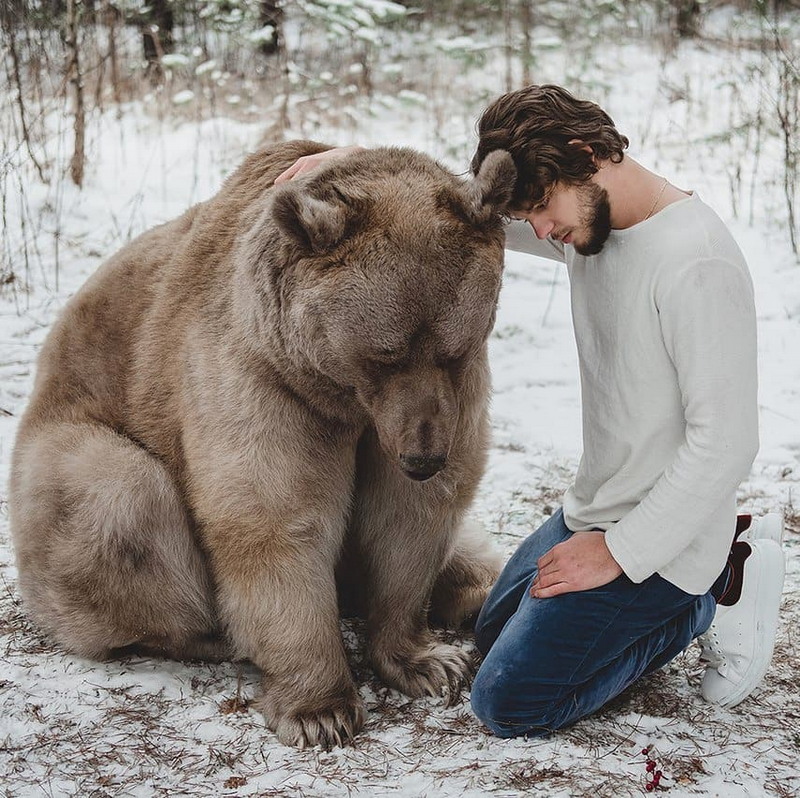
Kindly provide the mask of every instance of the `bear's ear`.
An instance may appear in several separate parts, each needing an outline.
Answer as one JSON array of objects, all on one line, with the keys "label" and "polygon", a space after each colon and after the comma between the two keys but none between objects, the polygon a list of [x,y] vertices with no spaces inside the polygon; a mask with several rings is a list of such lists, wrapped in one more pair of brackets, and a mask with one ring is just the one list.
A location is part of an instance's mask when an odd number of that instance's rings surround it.
[{"label": "bear's ear", "polygon": [[517,177],[517,172],[511,156],[507,151],[498,149],[491,152],[485,157],[477,175],[466,187],[468,208],[477,221],[485,221],[491,217],[505,212],[512,197]]},{"label": "bear's ear", "polygon": [[307,190],[288,184],[276,190],[272,208],[273,217],[283,233],[308,254],[320,254],[330,251],[344,238],[347,228],[349,207],[337,198],[320,199],[311,195]]}]

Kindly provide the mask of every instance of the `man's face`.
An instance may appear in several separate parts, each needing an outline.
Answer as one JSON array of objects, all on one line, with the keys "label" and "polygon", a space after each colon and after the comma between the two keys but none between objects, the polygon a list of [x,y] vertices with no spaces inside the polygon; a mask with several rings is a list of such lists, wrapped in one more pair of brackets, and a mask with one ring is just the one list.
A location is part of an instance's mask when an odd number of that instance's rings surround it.
[{"label": "man's face", "polygon": [[611,231],[610,207],[607,191],[591,181],[578,185],[558,183],[551,188],[543,202],[527,210],[514,212],[515,217],[529,222],[538,238],[542,239],[548,237],[574,246],[578,253],[585,256],[597,254],[601,251]]}]

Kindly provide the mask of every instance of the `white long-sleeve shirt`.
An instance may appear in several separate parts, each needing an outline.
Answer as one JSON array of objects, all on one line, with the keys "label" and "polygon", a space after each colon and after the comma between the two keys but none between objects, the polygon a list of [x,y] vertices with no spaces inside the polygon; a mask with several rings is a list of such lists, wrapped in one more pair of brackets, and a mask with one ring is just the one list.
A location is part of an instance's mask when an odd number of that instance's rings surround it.
[{"label": "white long-sleeve shirt", "polygon": [[571,285],[572,312],[580,364],[583,417],[583,452],[576,477],[564,498],[565,522],[570,530],[605,529],[608,549],[628,577],[639,583],[655,572],[688,593],[699,594],[706,592],[724,567],[734,532],[736,487],[748,474],[758,448],[756,333],[753,285],[742,254],[722,221],[695,193],[629,229],[613,230],[600,255],[579,256],[571,246],[548,240],[538,241],[528,223],[512,222],[507,229],[506,247],[566,262]]}]

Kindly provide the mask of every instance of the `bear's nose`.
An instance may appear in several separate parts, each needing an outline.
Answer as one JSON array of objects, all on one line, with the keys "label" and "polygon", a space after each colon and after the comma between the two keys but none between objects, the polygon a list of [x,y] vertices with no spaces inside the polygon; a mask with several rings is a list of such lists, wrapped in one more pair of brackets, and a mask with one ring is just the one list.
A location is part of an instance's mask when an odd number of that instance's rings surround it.
[{"label": "bear's nose", "polygon": [[443,469],[446,464],[446,455],[437,454],[435,455],[410,455],[400,454],[400,465],[405,474],[410,478],[419,481],[427,480]]}]

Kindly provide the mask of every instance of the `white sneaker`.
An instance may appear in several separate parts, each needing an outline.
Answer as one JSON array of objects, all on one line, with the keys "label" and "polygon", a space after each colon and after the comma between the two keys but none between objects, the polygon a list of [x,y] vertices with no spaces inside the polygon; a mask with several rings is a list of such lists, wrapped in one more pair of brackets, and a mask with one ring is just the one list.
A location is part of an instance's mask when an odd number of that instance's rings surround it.
[{"label": "white sneaker", "polygon": [[783,538],[784,528],[784,519],[782,513],[771,513],[758,517],[754,517],[748,514],[738,515],[737,519],[735,541],[749,541],[759,539],[766,539],[773,540],[780,544]]},{"label": "white sneaker", "polygon": [[733,567],[732,583],[718,606],[711,626],[706,633],[698,638],[702,648],[701,660],[708,662],[701,686],[702,695],[707,701],[727,707],[735,706],[746,698],[760,683],[768,668],[773,654],[785,569],[784,555],[779,543],[772,539],[755,539],[735,543],[732,549],[731,560]]}]

